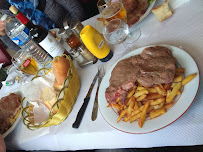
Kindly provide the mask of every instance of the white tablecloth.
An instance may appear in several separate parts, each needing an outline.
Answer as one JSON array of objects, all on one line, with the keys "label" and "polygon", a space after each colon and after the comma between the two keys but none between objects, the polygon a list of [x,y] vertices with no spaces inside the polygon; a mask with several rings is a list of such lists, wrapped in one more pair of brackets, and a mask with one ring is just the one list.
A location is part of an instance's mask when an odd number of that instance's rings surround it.
[{"label": "white tablecloth", "polygon": [[[68,150],[91,149],[125,148],[148,147],[171,146],[199,145],[203,144],[203,119],[202,115],[203,111],[203,95],[201,94],[203,90],[202,85],[200,86],[198,94],[194,102],[187,112],[179,119],[170,125],[158,131],[146,134],[130,134],[119,131],[111,127],[103,118],[99,112],[97,121],[91,122],[91,114],[96,90],[96,86],[92,93],[91,99],[86,110],[82,123],[78,129],[73,129],[72,125],[75,120],[77,113],[83,102],[85,96],[92,80],[96,72],[98,65],[103,64],[108,68],[120,57],[124,54],[125,49],[122,44],[115,46],[111,46],[115,56],[108,63],[101,63],[99,60],[95,65],[91,65],[84,68],[77,68],[78,73],[81,81],[81,90],[73,110],[67,119],[62,123],[60,125],[51,127],[49,133],[45,133],[41,132],[41,136],[34,136],[35,133],[28,131],[21,122],[15,130],[5,139],[8,148],[11,149],[38,150]],[[203,44],[203,0],[191,0],[175,10],[173,16],[161,23],[160,23],[151,12],[147,18],[133,28],[140,28],[142,33],[141,38],[130,46],[131,50],[137,48],[154,44],[164,44],[176,46],[182,46],[184,50],[188,52],[196,61],[200,71],[200,76],[202,79],[203,63],[202,65],[203,57],[203,50],[202,52]],[[96,16],[83,22],[84,25],[89,24],[95,27]],[[158,0],[156,6],[163,2],[163,0]],[[25,136],[24,132],[30,133],[30,136]],[[4,88],[0,92],[5,91]]]}]

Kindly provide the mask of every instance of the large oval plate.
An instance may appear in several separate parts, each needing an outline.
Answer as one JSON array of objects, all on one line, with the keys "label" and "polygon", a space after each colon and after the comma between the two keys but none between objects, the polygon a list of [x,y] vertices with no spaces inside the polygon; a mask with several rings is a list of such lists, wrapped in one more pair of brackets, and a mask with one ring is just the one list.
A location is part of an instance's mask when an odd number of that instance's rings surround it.
[{"label": "large oval plate", "polygon": [[[148,7],[145,13],[143,13],[145,14],[141,16],[138,22],[137,22],[130,26],[130,28],[131,28],[136,25],[148,16],[154,6],[156,2],[156,0],[154,0]],[[103,22],[96,20],[96,28],[101,34],[102,32],[104,27]],[[101,17],[100,13],[98,17]]]},{"label": "large oval plate", "polygon": [[[199,74],[199,70],[197,65],[193,58],[186,52],[183,50],[174,46],[166,45],[160,45],[166,47],[170,49],[171,50],[173,55],[181,66],[181,67],[185,69],[185,76],[195,73],[197,73],[197,76],[190,82],[185,86],[184,85],[184,90],[178,100],[171,109],[170,109],[164,114],[154,119],[150,119],[145,122],[142,128],[138,127],[138,122],[136,121],[132,123],[120,121],[118,124],[117,121],[116,121],[118,117],[117,113],[114,112],[112,108],[107,108],[108,104],[105,95],[106,88],[109,86],[109,80],[113,69],[116,65],[117,63],[114,64],[108,71],[104,77],[101,83],[99,90],[98,98],[99,106],[100,111],[105,120],[113,127],[121,131],[129,133],[139,134],[152,132],[163,128],[169,125],[175,121],[183,115],[188,109],[191,105],[195,98],[199,87],[200,81]],[[151,46],[147,46],[135,50],[127,54],[118,61],[122,60],[141,53],[146,47],[150,47]]]}]

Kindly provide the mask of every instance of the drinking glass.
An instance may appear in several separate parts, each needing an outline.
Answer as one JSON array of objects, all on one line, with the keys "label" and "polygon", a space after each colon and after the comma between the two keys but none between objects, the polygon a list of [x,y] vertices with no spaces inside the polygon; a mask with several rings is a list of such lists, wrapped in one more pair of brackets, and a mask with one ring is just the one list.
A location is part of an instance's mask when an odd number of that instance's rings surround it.
[{"label": "drinking glass", "polygon": [[135,31],[130,32],[129,28],[126,22],[123,22],[121,19],[117,18],[108,22],[108,24],[104,27],[103,31],[103,35],[107,42],[109,42],[111,44],[119,44],[124,42],[125,43],[131,43],[136,40],[140,37],[140,32],[137,33],[137,30]]},{"label": "drinking glass", "polygon": [[24,50],[20,50],[13,56],[11,61],[12,61],[13,66],[17,67],[17,69],[21,71],[25,74],[32,75],[36,75],[39,69],[38,65],[36,61],[29,52],[28,52]]},{"label": "drinking glass", "polygon": [[97,6],[99,11],[103,18],[107,21],[109,21],[113,19],[118,18],[124,21],[125,23],[127,20],[127,15],[126,10],[123,5],[122,0],[100,0],[97,2]]},{"label": "drinking glass", "polygon": [[[97,4],[97,6],[101,15],[102,15],[103,19],[104,26],[105,26],[103,30],[106,32],[102,34],[108,34],[110,33],[106,31],[112,31],[112,29],[118,28],[117,31],[118,32],[112,33],[112,34],[111,38],[116,36],[114,35],[116,34],[120,37],[116,38],[112,38],[114,39],[108,42],[112,44],[117,44],[123,42],[121,39],[126,39],[125,42],[126,43],[132,43],[139,39],[141,33],[140,29],[136,30],[130,30],[127,24],[127,15],[126,11],[122,2],[122,0],[99,0]],[[119,42],[114,42],[116,41],[115,39],[119,40],[117,41]],[[124,38],[120,38],[122,37],[126,37]],[[122,32],[122,36],[121,35]],[[116,20],[117,19],[119,20]]]}]

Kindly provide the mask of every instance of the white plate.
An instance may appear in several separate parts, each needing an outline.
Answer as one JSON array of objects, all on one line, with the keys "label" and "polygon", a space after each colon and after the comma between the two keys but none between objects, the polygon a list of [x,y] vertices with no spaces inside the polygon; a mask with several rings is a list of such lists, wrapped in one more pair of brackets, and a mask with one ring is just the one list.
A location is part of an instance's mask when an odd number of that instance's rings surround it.
[{"label": "white plate", "polygon": [[[16,128],[22,117],[21,113],[22,111],[22,107],[21,110],[17,118],[11,127],[2,135],[4,139],[7,135],[8,135]],[[22,104],[22,105],[24,108],[27,103],[27,101],[24,101]],[[17,92],[16,94],[18,94]],[[13,93],[14,93],[14,92],[13,91]]]},{"label": "white plate", "polygon": [[[143,13],[145,14],[141,16],[138,22],[137,22],[131,26],[129,27],[131,28],[136,25],[140,22],[145,18],[148,16],[156,2],[156,0],[154,0],[148,7],[145,13]],[[96,28],[101,34],[103,30],[104,25],[103,27],[103,22],[96,20]],[[102,15],[98,16],[101,17],[101,16]]]},{"label": "white plate", "polygon": [[104,77],[101,83],[99,90],[98,98],[99,106],[100,111],[105,120],[113,127],[121,131],[129,133],[139,134],[152,132],[163,128],[169,125],[175,121],[183,115],[188,109],[191,105],[195,98],[199,87],[200,81],[199,74],[199,70],[197,65],[193,58],[186,52],[183,50],[174,46],[166,45],[161,45],[159,46],[164,46],[170,49],[171,50],[173,55],[181,66],[181,67],[185,69],[185,76],[189,75],[193,73],[197,73],[197,76],[190,82],[185,86],[184,85],[184,90],[182,94],[180,96],[178,100],[173,106],[171,109],[170,109],[164,114],[154,119],[150,120],[150,119],[145,122],[142,129],[138,125],[138,120],[132,123],[120,121],[118,124],[117,121],[118,115],[114,112],[112,108],[107,108],[108,104],[105,97],[105,93],[106,89],[109,85],[109,80],[113,69],[119,61],[141,53],[146,47],[151,47],[149,46],[143,47],[135,50],[127,54],[114,64],[109,70]]}]

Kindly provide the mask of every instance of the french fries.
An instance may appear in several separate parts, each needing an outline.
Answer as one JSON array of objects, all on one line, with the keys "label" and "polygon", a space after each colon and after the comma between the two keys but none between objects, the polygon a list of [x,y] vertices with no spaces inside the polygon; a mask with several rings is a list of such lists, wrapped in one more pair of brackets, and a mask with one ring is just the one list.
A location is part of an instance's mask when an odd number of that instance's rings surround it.
[{"label": "french fries", "polygon": [[128,92],[126,101],[123,104],[120,100],[120,98],[117,99],[115,104],[109,104],[108,107],[112,106],[118,110],[119,116],[117,119],[117,123],[118,122],[122,119],[125,123],[129,121],[131,123],[137,120],[138,120],[138,124],[140,128],[142,128],[147,118],[152,119],[153,119],[164,114],[165,113],[173,106],[175,102],[174,98],[179,95],[181,94],[181,87],[185,85],[191,81],[197,74],[198,73],[196,73],[189,75],[183,79],[184,68],[176,68],[176,74],[174,79],[172,83],[166,84],[159,84],[153,87],[148,88],[144,87],[141,83],[137,82],[136,83],[134,87]]},{"label": "french fries", "polygon": [[140,120],[139,118],[138,124],[140,127],[141,129],[145,121],[148,110],[149,109],[150,101],[147,101],[146,104],[145,104],[143,109],[140,115]]}]

